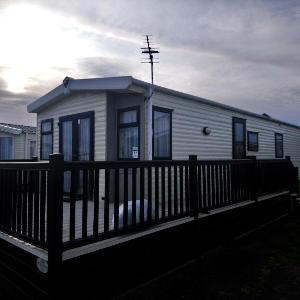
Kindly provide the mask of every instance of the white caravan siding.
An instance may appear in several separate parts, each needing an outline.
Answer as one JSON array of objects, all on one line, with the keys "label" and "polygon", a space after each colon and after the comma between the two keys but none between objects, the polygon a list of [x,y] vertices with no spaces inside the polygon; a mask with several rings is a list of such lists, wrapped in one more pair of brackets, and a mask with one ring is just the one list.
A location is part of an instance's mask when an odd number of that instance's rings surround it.
[{"label": "white caravan siding", "polygon": [[[206,104],[196,100],[187,99],[156,92],[153,94],[153,105],[161,107],[168,108],[173,110],[172,143],[172,149],[173,159],[187,159],[190,154],[198,155],[198,159],[232,159],[232,117],[237,117],[246,119],[246,130],[255,131],[259,132],[259,152],[247,152],[247,155],[255,155],[259,158],[275,158],[275,132],[282,133],[284,142],[284,156],[290,155],[295,166],[300,167],[300,129],[290,126],[277,123],[271,121],[221,108]],[[207,136],[203,134],[202,129],[206,126],[211,127],[211,134]]]},{"label": "white caravan siding", "polygon": [[60,117],[65,116],[81,113],[89,111],[94,111],[95,115],[95,160],[105,160],[106,158],[106,110],[106,93],[90,93],[78,93],[71,95],[47,108],[37,114],[37,133],[38,139],[37,146],[38,150],[37,152],[40,157],[40,131],[41,121],[44,120],[53,118],[53,126],[54,130],[53,139],[53,151],[58,154],[59,150],[59,128],[58,123]]},{"label": "white caravan siding", "polygon": [[13,140],[13,151],[14,151],[12,159],[25,159],[25,135],[26,134],[22,133],[18,135],[1,132],[0,133],[0,137],[11,137]]}]

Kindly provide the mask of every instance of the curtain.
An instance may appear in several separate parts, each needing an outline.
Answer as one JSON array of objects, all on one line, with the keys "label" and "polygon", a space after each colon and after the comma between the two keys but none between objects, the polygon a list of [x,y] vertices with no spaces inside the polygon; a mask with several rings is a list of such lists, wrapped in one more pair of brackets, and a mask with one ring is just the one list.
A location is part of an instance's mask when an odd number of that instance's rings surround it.
[{"label": "curtain", "polygon": [[64,160],[67,161],[71,161],[72,159],[72,121],[64,121],[62,124],[62,142],[63,140],[62,151],[64,156]]},{"label": "curtain", "polygon": [[[62,142],[63,140],[62,151],[64,156],[64,160],[67,161],[72,161],[72,121],[63,121],[62,124]],[[71,173],[70,171],[66,171],[65,173],[64,171],[64,190],[65,194],[70,192],[71,182]]]},{"label": "curtain", "polygon": [[12,138],[10,137],[1,137],[0,140],[0,160],[8,160],[13,159],[13,145]]},{"label": "curtain", "polygon": [[121,112],[120,117],[120,124],[132,123],[137,122],[137,111],[135,110],[131,110],[133,111],[129,111]]},{"label": "curtain", "polygon": [[154,154],[153,152],[154,157],[170,157],[171,155],[170,150],[170,142],[171,144],[170,137],[171,139],[170,132],[170,114],[165,112],[155,111],[154,112]]},{"label": "curtain", "polygon": [[133,158],[132,153],[134,147],[138,147],[138,127],[126,127],[124,128],[120,128],[119,135],[119,154],[120,158]]},{"label": "curtain", "polygon": [[51,132],[52,130],[51,126],[52,124],[50,121],[48,122],[42,122],[42,132]]},{"label": "curtain", "polygon": [[80,119],[80,122],[78,130],[78,138],[79,146],[78,153],[79,157],[78,157],[80,161],[86,161],[90,160],[90,119],[88,118],[84,119]]},{"label": "curtain", "polygon": [[49,159],[49,155],[51,154],[52,150],[52,134],[45,134],[47,135],[42,135],[42,159]]}]

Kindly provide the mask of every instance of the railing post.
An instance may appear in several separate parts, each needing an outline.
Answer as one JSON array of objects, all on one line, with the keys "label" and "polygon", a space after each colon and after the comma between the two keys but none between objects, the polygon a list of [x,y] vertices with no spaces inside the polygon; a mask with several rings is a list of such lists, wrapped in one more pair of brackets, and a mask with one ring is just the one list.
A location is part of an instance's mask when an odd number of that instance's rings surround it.
[{"label": "railing post", "polygon": [[258,192],[259,186],[258,188],[259,182],[258,178],[259,176],[259,172],[258,174],[259,169],[258,168],[258,164],[256,156],[251,156],[251,158],[253,161],[253,171],[252,194],[253,199],[256,203],[258,200]]},{"label": "railing post", "polygon": [[191,216],[194,216],[196,220],[198,217],[198,211],[199,207],[198,202],[198,191],[197,172],[197,155],[190,155],[189,158],[190,165],[189,166],[189,189],[191,213]]},{"label": "railing post", "polygon": [[49,157],[49,161],[50,165],[48,177],[48,186],[47,209],[47,230],[48,252],[48,271],[49,277],[54,278],[58,275],[59,270],[62,263],[62,241],[63,219],[63,194],[64,158],[62,154],[51,154]]},{"label": "railing post", "polygon": [[299,193],[299,189],[298,172],[298,168],[294,166],[291,160],[291,157],[289,156],[287,156],[285,157],[288,162],[289,168],[289,176],[288,176],[290,192],[298,195]]}]

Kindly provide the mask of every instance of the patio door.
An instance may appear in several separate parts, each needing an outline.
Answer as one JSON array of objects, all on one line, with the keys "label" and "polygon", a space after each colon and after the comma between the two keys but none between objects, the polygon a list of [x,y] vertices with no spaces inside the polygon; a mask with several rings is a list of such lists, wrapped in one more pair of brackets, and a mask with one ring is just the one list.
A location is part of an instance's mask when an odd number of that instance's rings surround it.
[{"label": "patio door", "polygon": [[[94,160],[94,112],[88,112],[79,114],[61,117],[59,120],[59,126],[60,130],[59,139],[60,151],[64,156],[64,161],[90,161]],[[64,189],[64,193],[69,193],[71,184],[71,176],[70,172],[65,172]],[[82,172],[78,172],[72,176],[75,176],[78,183],[78,187],[77,191],[80,195],[82,188]]]}]

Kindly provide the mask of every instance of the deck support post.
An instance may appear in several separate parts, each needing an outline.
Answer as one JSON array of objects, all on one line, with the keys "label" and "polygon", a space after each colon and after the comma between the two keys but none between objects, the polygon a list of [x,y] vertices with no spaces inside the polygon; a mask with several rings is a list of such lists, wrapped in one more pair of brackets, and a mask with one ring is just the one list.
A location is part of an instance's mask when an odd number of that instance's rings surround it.
[{"label": "deck support post", "polygon": [[47,229],[48,251],[48,268],[49,280],[53,279],[57,277],[62,263],[62,240],[63,218],[63,197],[64,163],[64,158],[62,154],[51,154],[49,157],[50,166],[49,171],[48,183],[47,220]]},{"label": "deck support post", "polygon": [[189,182],[190,196],[190,200],[191,216],[194,216],[195,219],[199,218],[198,217],[199,206],[198,201],[198,190],[197,171],[197,155],[190,155],[189,158],[190,165],[189,166]]},{"label": "deck support post", "polygon": [[258,162],[255,155],[250,158],[253,159],[253,171],[252,194],[253,199],[256,203],[258,200],[258,194],[259,178],[258,179],[259,174],[258,169],[259,167]]},{"label": "deck support post", "polygon": [[297,200],[297,194],[293,193],[291,193],[290,196],[290,208],[289,206],[290,214],[294,215],[293,214],[296,212]]},{"label": "deck support post", "polygon": [[294,166],[291,160],[291,158],[290,156],[286,156],[285,159],[288,161],[290,170],[289,173],[289,179],[288,177],[290,188],[291,193],[293,193],[297,195],[299,195],[299,183],[298,179],[299,177],[298,172],[298,168]]}]

